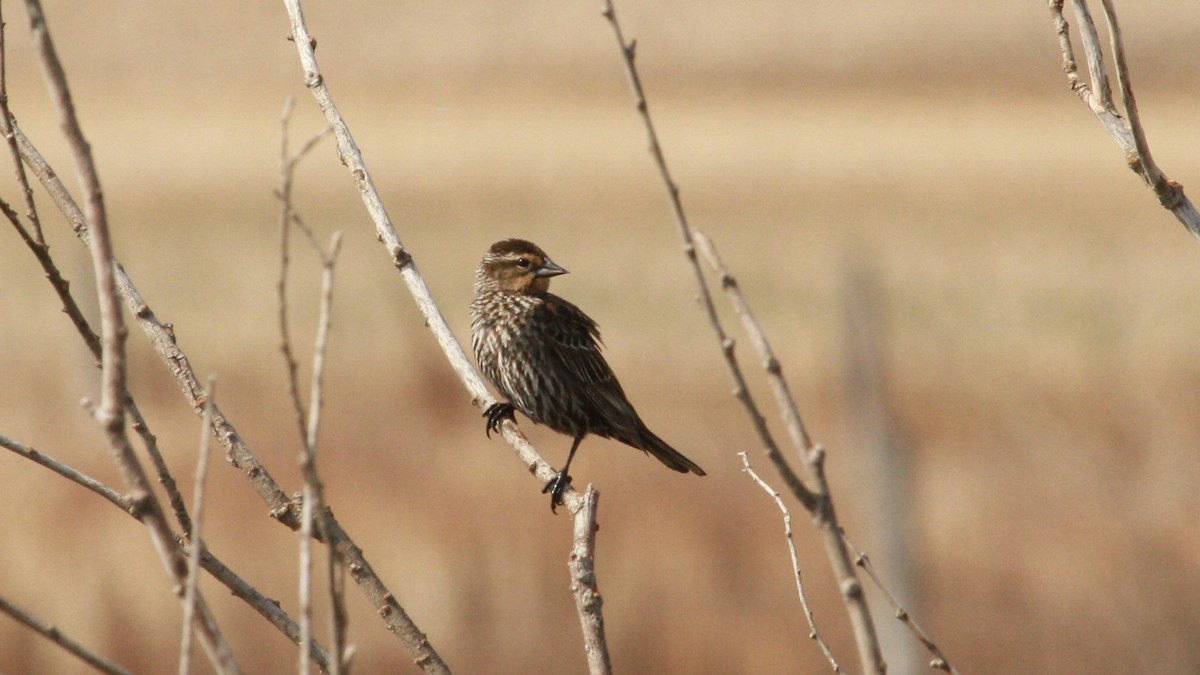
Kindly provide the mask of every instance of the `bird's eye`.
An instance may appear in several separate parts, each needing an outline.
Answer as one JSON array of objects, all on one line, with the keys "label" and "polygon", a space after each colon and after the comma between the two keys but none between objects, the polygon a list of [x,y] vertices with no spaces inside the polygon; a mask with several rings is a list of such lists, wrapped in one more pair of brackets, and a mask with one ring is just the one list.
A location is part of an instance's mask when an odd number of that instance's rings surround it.
[{"label": "bird's eye", "polygon": [[521,269],[528,269],[531,264],[530,260],[526,258],[521,258],[516,261],[516,266]]}]

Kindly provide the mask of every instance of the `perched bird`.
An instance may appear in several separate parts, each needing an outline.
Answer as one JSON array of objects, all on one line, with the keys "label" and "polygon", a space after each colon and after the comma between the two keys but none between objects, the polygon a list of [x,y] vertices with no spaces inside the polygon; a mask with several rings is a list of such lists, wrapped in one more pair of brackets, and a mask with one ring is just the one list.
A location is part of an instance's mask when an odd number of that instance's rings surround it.
[{"label": "perched bird", "polygon": [[471,306],[473,351],[485,375],[509,402],[496,403],[485,411],[487,435],[498,430],[504,418],[513,419],[514,408],[537,424],[543,424],[574,439],[564,467],[542,490],[551,494],[551,511],[562,503],[562,492],[570,485],[569,466],[583,438],[589,433],[617,440],[647,452],[675,471],[706,475],[702,469],[651,432],[641,420],[601,353],[598,325],[575,305],[547,291],[551,278],[568,272],[553,262],[536,244],[520,239],[508,239],[492,244],[475,273],[475,296]]}]

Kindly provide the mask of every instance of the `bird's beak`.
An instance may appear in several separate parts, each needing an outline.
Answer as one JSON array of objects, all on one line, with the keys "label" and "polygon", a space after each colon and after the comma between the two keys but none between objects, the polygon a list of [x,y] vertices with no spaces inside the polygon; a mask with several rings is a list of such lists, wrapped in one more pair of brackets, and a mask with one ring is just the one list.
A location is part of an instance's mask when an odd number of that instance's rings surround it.
[{"label": "bird's beak", "polygon": [[535,270],[535,277],[550,277],[567,274],[567,270],[559,266],[547,258],[543,264]]}]

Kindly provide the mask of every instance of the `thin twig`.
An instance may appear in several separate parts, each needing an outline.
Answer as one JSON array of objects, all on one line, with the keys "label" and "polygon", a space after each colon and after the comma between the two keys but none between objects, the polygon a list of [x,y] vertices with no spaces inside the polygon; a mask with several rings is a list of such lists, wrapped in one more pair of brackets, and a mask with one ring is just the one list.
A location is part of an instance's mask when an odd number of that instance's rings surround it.
[{"label": "thin twig", "polygon": [[648,104],[635,63],[636,53],[636,41],[626,42],[611,0],[606,0],[602,13],[611,25],[623,57],[627,76],[637,109],[643,121],[649,142],[649,148],[669,196],[672,212],[683,243],[683,248],[691,265],[704,309],[717,338],[734,385],[734,396],[742,402],[766,453],[792,493],[809,511],[817,507],[817,497],[787,463],[766,424],[765,420],[752,396],[741,368],[734,354],[735,341],[727,335],[718,317],[711,293],[696,255],[693,233],[686,216],[677,184],[673,181],[650,114]]},{"label": "thin twig", "polygon": [[[16,230],[42,267],[47,279],[58,296],[66,313],[96,360],[97,368],[101,365],[101,346],[99,338],[91,327],[70,290],[70,283],[64,278],[51,257],[48,245],[34,240],[20,222],[19,217],[7,202],[0,199],[0,209]],[[157,445],[157,440],[141,413],[131,393],[126,389],[124,396],[125,404],[134,429],[141,437],[154,466],[158,481],[164,487],[176,518],[185,534],[191,531],[191,522],[183,503],[182,497]],[[0,63],[3,63],[3,52],[0,52]]]},{"label": "thin twig", "polygon": [[0,14],[0,132],[4,137],[12,158],[17,181],[26,209],[26,215],[30,222],[31,236],[14,219],[13,223],[21,232],[23,238],[27,238],[41,248],[47,248],[32,191],[24,166],[21,162],[20,155],[10,121],[13,117],[8,103],[5,30],[4,18]]},{"label": "thin twig", "polygon": [[1101,109],[1106,111],[1115,112],[1107,70],[1104,65],[1104,59],[1095,25],[1085,0],[1072,0],[1074,11],[1085,19],[1081,21],[1081,27],[1085,49],[1085,54],[1092,83],[1092,90],[1093,98],[1091,102],[1093,109]]},{"label": "thin twig", "polygon": [[[280,607],[278,602],[267,597],[242,579],[206,549],[201,552],[200,566],[229,589],[234,596],[243,600],[294,643],[299,642],[299,630],[297,625]],[[66,465],[31,447],[0,435],[0,445],[78,484],[99,495],[131,516],[137,517],[128,499],[115,490],[73,468]],[[323,647],[314,642],[312,649],[312,658],[322,670],[328,672],[329,654]],[[190,548],[185,546],[184,552],[190,554]]]},{"label": "thin twig", "polygon": [[[35,46],[46,76],[48,87],[59,111],[63,131],[74,158],[86,198],[85,217],[91,237],[90,247],[99,301],[101,322],[102,385],[97,417],[139,512],[139,520],[145,523],[168,575],[175,583],[181,585],[186,575],[186,565],[180,556],[160,505],[125,433],[125,391],[126,367],[124,347],[126,332],[120,308],[114,275],[114,257],[108,230],[104,200],[90,148],[80,126],[62,65],[55,50],[39,0],[26,0]],[[198,597],[196,627],[210,659],[218,672],[240,672],[229,646],[203,600]]]},{"label": "thin twig", "polygon": [[55,643],[93,668],[108,675],[129,675],[130,671],[121,666],[98,655],[66,635],[54,625],[48,623],[17,607],[0,596],[0,611]]},{"label": "thin twig", "polygon": [[[317,525],[323,541],[330,541],[330,517],[317,467],[317,453],[321,411],[323,404],[323,381],[329,333],[332,325],[332,306],[334,271],[341,246],[342,234],[339,230],[332,235],[328,253],[323,256],[322,289],[318,330],[313,359],[309,422],[306,449],[306,482],[317,510]],[[336,549],[328,548],[326,559],[326,582],[331,604],[331,643],[334,650],[333,675],[339,675],[345,670],[347,654],[346,635],[348,623],[343,591],[344,560]]]},{"label": "thin twig", "polygon": [[327,258],[315,240],[311,229],[306,226],[295,211],[292,199],[295,170],[300,161],[315,148],[318,142],[330,134],[333,130],[328,127],[305,142],[295,155],[289,154],[289,125],[294,108],[295,98],[288,98],[281,119],[280,168],[280,185],[276,194],[280,202],[280,269],[277,285],[281,339],[281,348],[288,374],[289,391],[297,421],[302,444],[306,440],[308,424],[298,384],[298,365],[291,343],[288,315],[287,288],[289,266],[290,228],[293,224],[301,228],[323,261]]},{"label": "thin twig", "polygon": [[854,556],[856,565],[865,571],[877,588],[881,591],[892,608],[897,619],[907,626],[916,638],[930,653],[934,657],[929,667],[958,675],[958,671],[951,665],[947,658],[937,646],[912,618],[881,579],[867,555],[859,551],[842,528],[841,537]]},{"label": "thin twig", "polygon": [[[176,339],[173,326],[159,320],[118,261],[114,261],[113,271],[118,291],[124,299],[127,307],[179,384],[189,404],[198,417],[203,415],[205,391]],[[292,502],[266,469],[249,450],[237,431],[224,415],[219,406],[213,406],[213,433],[226,449],[228,461],[243,472],[270,509],[270,515],[294,530],[299,526],[299,505]],[[79,239],[85,244],[89,244],[91,237],[84,214],[54,170],[19,127],[13,126],[23,159],[63,214]]]},{"label": "thin twig", "polygon": [[[1113,53],[1117,78],[1128,126],[1133,136],[1135,147],[1141,166],[1141,173],[1148,185],[1153,188],[1166,179],[1153,160],[1140,118],[1134,96],[1118,20],[1111,0],[1102,0],[1110,36],[1110,47]],[[1083,4],[1081,0],[1075,6]],[[1095,36],[1090,34],[1089,39]]]},{"label": "thin twig", "polygon": [[804,427],[796,404],[782,375],[782,369],[761,327],[754,316],[734,277],[720,259],[712,242],[699,231],[694,234],[701,251],[720,278],[726,294],[757,350],[772,387],[781,416],[791,430],[791,436],[809,472],[819,498],[816,508],[809,509],[810,515],[821,530],[828,558],[838,580],[843,600],[849,614],[865,669],[875,668],[878,673],[886,670],[870,610],[847,550],[839,535],[840,526],[825,472],[825,449],[818,445],[813,445]]},{"label": "thin twig", "polygon": [[101,351],[100,338],[91,328],[89,323],[69,290],[70,284],[62,275],[50,255],[48,245],[37,242],[23,225],[14,209],[6,202],[0,199],[0,209],[17,231],[22,240],[37,259],[52,287],[62,303],[63,310],[71,320],[95,359],[98,367],[100,363]]},{"label": "thin twig", "polygon": [[190,671],[191,650],[193,638],[192,619],[194,615],[201,556],[206,547],[203,537],[203,529],[205,488],[209,461],[211,413],[216,387],[216,376],[210,376],[208,380],[208,395],[202,424],[194,486],[193,501],[193,528],[190,534],[190,549],[188,555],[188,569],[185,592],[183,636],[181,641],[179,675],[187,675]]},{"label": "thin twig", "polygon": [[290,227],[293,208],[291,197],[295,164],[288,153],[288,127],[296,99],[289,97],[285,105],[281,121],[280,168],[280,186],[277,193],[280,204],[279,232],[280,236],[280,267],[277,287],[279,310],[279,322],[281,337],[281,349],[287,371],[290,396],[302,441],[306,436],[307,422],[299,390],[298,375],[298,365],[291,344],[288,316],[287,285],[288,280]]},{"label": "thin twig", "polygon": [[[287,367],[290,393],[305,450],[301,462],[305,476],[299,550],[300,647],[299,673],[310,672],[310,655],[313,638],[312,623],[312,566],[314,518],[322,541],[329,541],[328,515],[324,507],[323,491],[316,469],[316,452],[322,397],[321,391],[331,311],[333,271],[341,240],[341,233],[335,233],[328,254],[316,243],[312,230],[305,225],[295,209],[292,201],[295,167],[329,132],[330,128],[310,138],[294,156],[288,152],[288,127],[294,106],[294,99],[288,99],[281,121],[280,186],[277,195],[281,203],[280,225],[281,261],[278,287],[281,346]],[[305,413],[299,389],[297,362],[291,344],[287,315],[287,284],[289,261],[289,232],[293,223],[304,232],[321,261],[324,270],[320,317],[313,366],[309,413]],[[331,664],[334,675],[342,673],[346,622],[342,577],[342,560],[335,549],[329,548],[327,557],[326,576],[331,599],[333,645],[335,657]]]},{"label": "thin twig", "polygon": [[[332,301],[334,270],[341,243],[341,232],[335,232],[331,240],[329,253],[322,256],[323,275],[319,323],[313,358],[310,404],[304,454],[301,462],[305,480],[303,513],[301,533],[301,573],[300,590],[302,610],[302,636],[300,673],[309,672],[307,643],[312,637],[311,586],[313,525],[315,525],[324,541],[329,541],[330,526],[322,486],[317,469],[317,453],[323,395],[324,366],[332,315]],[[331,598],[332,616],[332,642],[334,650],[333,673],[337,675],[342,671],[346,624],[344,600],[339,591],[342,562],[337,551],[331,547],[327,552],[326,579]]]},{"label": "thin twig", "polygon": [[[179,346],[172,326],[159,320],[118,261],[113,263],[118,290],[160,357],[178,383],[185,397],[198,416],[203,414],[205,394],[187,356]],[[269,515],[290,528],[298,529],[300,521],[300,500],[292,501],[256,457],[218,405],[213,404],[212,432],[226,449],[228,460],[245,475],[269,508]],[[366,559],[361,550],[333,518],[330,542],[347,561],[350,574],[384,621],[389,630],[406,640],[415,640],[418,645],[428,645],[427,641]],[[82,242],[87,244],[91,238],[82,212],[54,170],[19,127],[14,128],[23,161],[27,164]],[[287,634],[294,643],[298,640],[298,630]],[[449,672],[439,657],[434,663],[440,664],[441,672]],[[272,618],[263,609],[256,607],[265,617]],[[417,658],[418,665],[424,664],[426,660]],[[282,631],[281,623],[272,621]]]},{"label": "thin twig", "polygon": [[1081,80],[1071,41],[1069,26],[1063,14],[1064,0],[1049,0],[1048,4],[1058,39],[1063,62],[1062,68],[1066,76],[1069,88],[1077,94],[1102,124],[1124,153],[1127,165],[1153,190],[1162,206],[1172,212],[1194,237],[1200,240],[1200,213],[1184,193],[1183,186],[1167,177],[1153,160],[1137,108],[1119,26],[1112,0],[1103,0],[1125,113],[1125,119],[1116,111],[1108,86],[1108,75],[1103,60],[1103,51],[1095,25],[1085,0],[1072,0],[1094,88],[1100,90],[1096,93]]},{"label": "thin twig", "polygon": [[117,491],[101,482],[31,447],[0,434],[0,446],[8,449],[103,497],[111,503],[127,513],[131,513],[133,509],[133,504],[131,500]]},{"label": "thin twig", "polygon": [[[805,451],[805,460],[815,483],[815,490],[809,489],[791,469],[773,441],[761,415],[749,394],[734,352],[734,341],[727,336],[720,323],[703,272],[698,261],[692,230],[685,215],[678,186],[671,177],[653,122],[635,61],[636,43],[625,39],[616,15],[612,0],[606,0],[602,13],[611,25],[620,50],[637,109],[644,123],[649,141],[649,148],[669,197],[676,224],[683,242],[685,253],[692,266],[704,305],[735,383],[735,395],[741,400],[767,451],[768,456],[779,471],[789,489],[811,514],[823,533],[826,551],[839,581],[839,586],[850,617],[862,667],[869,674],[884,673],[886,669],[868,606],[848,555],[835,530],[837,522],[824,474],[824,449],[812,448],[801,426],[798,436]],[[769,372],[778,369],[778,361],[769,360],[764,353],[763,358]],[[782,415],[787,420],[789,413],[785,410]]]},{"label": "thin twig", "polygon": [[[300,627],[286,612],[282,610],[278,601],[266,596],[245,581],[217,558],[207,548],[201,552],[201,566],[219,582],[229,589],[233,596],[241,599],[275,627],[294,644],[300,644]],[[314,640],[310,649],[311,658],[323,672],[329,672],[332,657],[324,647]]]},{"label": "thin twig", "polygon": [[[400,272],[402,278],[449,363],[471,396],[473,404],[484,409],[496,402],[450,329],[417,267],[412,255],[401,242],[346,122],[336,106],[315,59],[315,42],[308,32],[299,0],[284,0],[291,22],[291,35],[305,73],[305,82],[334,130],[340,159],[351,173],[366,208],[375,226],[377,236],[386,249],[393,264]],[[502,423],[503,436],[530,472],[542,486],[556,475],[556,471],[536,451],[520,431],[515,422],[510,419]],[[582,495],[570,488],[562,496],[567,507],[572,513],[582,506]]]},{"label": "thin twig", "polygon": [[693,236],[700,252],[720,278],[720,283],[751,341],[759,355],[781,415],[794,446],[799,450],[801,459],[813,450],[813,443],[804,423],[786,380],[783,376],[781,363],[775,355],[765,334],[756,320],[736,281],[719,257],[710,239],[700,231],[694,231]]},{"label": "thin twig", "polygon": [[573,543],[568,563],[571,580],[571,586],[580,620],[584,638],[584,645],[590,675],[611,675],[612,668],[606,641],[603,616],[601,610],[603,602],[597,584],[594,566],[596,533],[599,528],[596,518],[599,494],[590,484],[583,495],[583,506],[574,514]]},{"label": "thin twig", "polygon": [[737,454],[741,458],[743,465],[743,470],[753,481],[773,498],[782,515],[785,528],[785,537],[789,551],[793,571],[799,599],[806,619],[810,627],[809,637],[817,642],[821,650],[832,667],[833,671],[839,673],[843,671],[817,629],[815,625],[815,621],[804,590],[802,577],[792,531],[790,513],[778,492],[772,488],[754,471],[749,462],[747,452],[741,452]]}]

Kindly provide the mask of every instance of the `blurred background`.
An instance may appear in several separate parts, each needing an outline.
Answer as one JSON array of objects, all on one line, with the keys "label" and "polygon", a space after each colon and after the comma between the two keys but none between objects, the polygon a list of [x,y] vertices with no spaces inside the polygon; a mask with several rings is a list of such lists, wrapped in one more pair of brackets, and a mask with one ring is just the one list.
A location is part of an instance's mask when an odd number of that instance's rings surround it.
[{"label": "blurred background", "polygon": [[[1121,152],[1067,86],[1045,2],[674,2],[619,3],[669,160],[693,224],[713,238],[771,337],[813,437],[826,446],[837,506],[852,536],[963,673],[1200,671],[1200,544],[1195,486],[1200,467],[1200,247],[1125,166]],[[739,470],[743,450],[768,481],[781,488],[733,397],[629,94],[616,44],[596,2],[361,2],[305,3],[322,68],[402,236],[460,340],[468,340],[473,268],[492,241],[515,235],[534,240],[571,273],[553,285],[602,325],[609,360],[651,428],[709,471],[705,479],[675,474],[624,445],[588,438],[572,469],[577,483],[601,490],[597,567],[613,664],[618,672],[733,673],[820,672],[824,667],[796,599],[778,510]],[[297,97],[293,148],[324,124],[305,87],[281,3],[112,3],[48,0],[45,8],[101,173],[119,258],[158,316],[170,322],[199,375],[217,374],[222,409],[287,491],[299,490],[298,451],[277,327],[279,121],[286,98]],[[321,449],[327,495],[340,520],[441,655],[459,672],[581,673],[587,671],[566,569],[571,518],[551,515],[538,485],[501,441],[491,440],[375,237],[352,182],[327,140],[298,170],[295,204],[323,240],[342,230]],[[93,495],[10,453],[0,453],[0,594],[137,672],[169,672],[176,659],[181,614],[142,526]],[[27,249],[7,225],[0,238],[0,432],[119,486],[100,431],[78,403],[98,396],[98,372]],[[1194,190],[1200,185],[1200,4],[1170,0],[1119,5],[1138,100],[1154,155],[1168,175]],[[214,458],[205,535],[212,551],[295,615],[296,536],[276,524],[240,474]],[[138,329],[130,329],[131,386],[189,499],[200,424]],[[75,190],[75,175],[31,47],[23,7],[6,6],[10,102],[25,130]],[[858,669],[848,624],[817,533],[793,503],[797,546],[817,624],[845,668]],[[288,672],[295,648],[208,578],[202,586],[249,672]],[[417,671],[355,588],[348,594],[357,673]],[[0,618],[0,672],[78,673],[79,663],[7,618]],[[292,330],[307,378],[320,267],[298,239],[293,247]],[[95,300],[87,252],[39,193],[51,250],[93,317]],[[889,633],[884,644],[893,673],[918,672],[929,658]],[[562,463],[570,439],[527,423],[521,427],[551,464]],[[759,401],[774,412],[748,341],[739,348]],[[878,625],[891,630],[890,610],[869,592]],[[20,202],[7,169],[0,196]],[[879,365],[862,385],[863,360]]]}]

